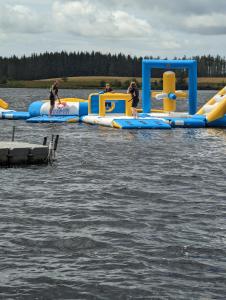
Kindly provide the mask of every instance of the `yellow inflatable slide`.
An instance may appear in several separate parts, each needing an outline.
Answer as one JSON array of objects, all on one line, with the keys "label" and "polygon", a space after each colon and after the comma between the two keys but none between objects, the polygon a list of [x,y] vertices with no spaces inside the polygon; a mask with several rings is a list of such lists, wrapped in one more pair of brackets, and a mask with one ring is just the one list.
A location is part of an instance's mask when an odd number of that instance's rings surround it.
[{"label": "yellow inflatable slide", "polygon": [[226,114],[226,86],[221,90],[204,105],[197,113],[199,115],[205,115],[206,117],[207,122],[211,122],[221,118]]},{"label": "yellow inflatable slide", "polygon": [[2,99],[0,97],[0,108],[4,109],[8,109],[9,106],[8,103],[7,103]]}]

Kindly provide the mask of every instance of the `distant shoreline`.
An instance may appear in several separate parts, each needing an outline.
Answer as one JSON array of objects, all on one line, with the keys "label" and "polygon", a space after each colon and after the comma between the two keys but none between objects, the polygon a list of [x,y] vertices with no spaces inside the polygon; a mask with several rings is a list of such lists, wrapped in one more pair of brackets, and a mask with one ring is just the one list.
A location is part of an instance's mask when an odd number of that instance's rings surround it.
[{"label": "distant shoreline", "polygon": [[[82,76],[80,77],[72,77],[60,78],[60,88],[65,89],[103,89],[106,82],[111,84],[113,88],[118,90],[122,89],[123,90],[127,88],[131,80],[136,81],[141,88],[141,78],[125,77],[96,76]],[[20,81],[10,80],[6,82],[0,84],[0,88],[39,88],[48,89],[53,82],[56,78],[51,79],[39,80],[33,80],[26,81],[22,80]],[[226,77],[199,77],[198,80],[198,90],[217,90],[223,88],[226,84]],[[162,82],[161,78],[152,78],[152,88],[158,90],[162,90]],[[187,89],[187,79],[184,79],[184,83],[178,83],[177,89]]]}]

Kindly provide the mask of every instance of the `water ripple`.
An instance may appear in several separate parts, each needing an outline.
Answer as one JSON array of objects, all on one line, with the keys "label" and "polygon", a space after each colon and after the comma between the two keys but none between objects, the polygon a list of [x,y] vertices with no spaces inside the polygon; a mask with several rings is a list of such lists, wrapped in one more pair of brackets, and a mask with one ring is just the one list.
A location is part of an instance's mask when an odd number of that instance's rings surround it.
[{"label": "water ripple", "polygon": [[[1,140],[10,139],[13,123],[17,126],[16,139],[34,142],[41,142],[44,135],[60,134],[60,139],[57,162],[52,166],[31,166],[26,168],[0,169],[1,182],[0,209],[0,299],[153,299],[225,299],[226,289],[226,224],[226,192],[225,188],[226,172],[226,134],[224,129],[177,129],[169,131],[133,130],[127,131],[76,124],[61,125],[45,124],[27,124],[23,122],[2,121]],[[16,108],[27,107],[31,98],[35,100],[46,97],[46,90],[0,89],[1,97],[7,99]],[[199,94],[202,103],[214,93],[203,92]],[[73,96],[74,90],[60,91],[65,96]],[[77,90],[77,96],[83,97],[90,91]]]}]

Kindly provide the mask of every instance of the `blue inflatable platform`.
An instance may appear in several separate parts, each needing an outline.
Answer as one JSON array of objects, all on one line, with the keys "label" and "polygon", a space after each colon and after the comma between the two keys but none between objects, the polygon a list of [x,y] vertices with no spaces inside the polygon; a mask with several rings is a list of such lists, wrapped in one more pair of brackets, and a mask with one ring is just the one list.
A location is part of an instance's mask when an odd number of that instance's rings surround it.
[{"label": "blue inflatable platform", "polygon": [[167,117],[166,120],[169,120],[170,124],[173,128],[177,127],[182,128],[202,128],[206,127],[206,120],[204,116],[192,116],[194,117],[182,118],[171,118]]},{"label": "blue inflatable platform", "polygon": [[51,116],[44,115],[40,116],[34,117],[27,119],[28,124],[29,123],[65,123],[63,122],[74,123],[79,122],[79,117],[77,116]]},{"label": "blue inflatable platform", "polygon": [[113,120],[113,124],[115,128],[130,129],[170,129],[171,127],[171,126],[161,119],[139,118],[137,119],[132,118],[128,119],[115,119]]},{"label": "blue inflatable platform", "polygon": [[2,119],[18,120],[28,120],[26,119],[30,118],[30,113],[28,112],[21,112],[11,111],[9,112],[3,112],[2,115]]}]

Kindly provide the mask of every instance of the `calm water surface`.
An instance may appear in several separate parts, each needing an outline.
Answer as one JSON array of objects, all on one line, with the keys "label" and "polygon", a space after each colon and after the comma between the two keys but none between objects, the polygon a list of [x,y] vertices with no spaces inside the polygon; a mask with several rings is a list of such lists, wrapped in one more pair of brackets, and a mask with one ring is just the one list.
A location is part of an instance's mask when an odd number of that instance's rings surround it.
[{"label": "calm water surface", "polygon": [[[10,140],[13,125],[17,126],[16,139],[31,142],[42,142],[44,135],[60,134],[57,162],[52,166],[31,166],[26,168],[0,169],[0,299],[178,299],[226,299],[226,131],[222,129],[176,129],[163,131],[159,130],[122,130],[79,124],[56,125],[52,124],[28,124],[22,121],[0,121],[0,140]],[[0,97],[7,100],[13,109],[26,110],[30,102],[47,97],[47,91],[39,89],[0,89]],[[90,91],[76,90],[61,90],[61,95],[70,96],[87,97]],[[199,92],[200,103],[204,103],[214,92]],[[182,110],[187,106],[187,102],[181,102],[178,109]]]}]

